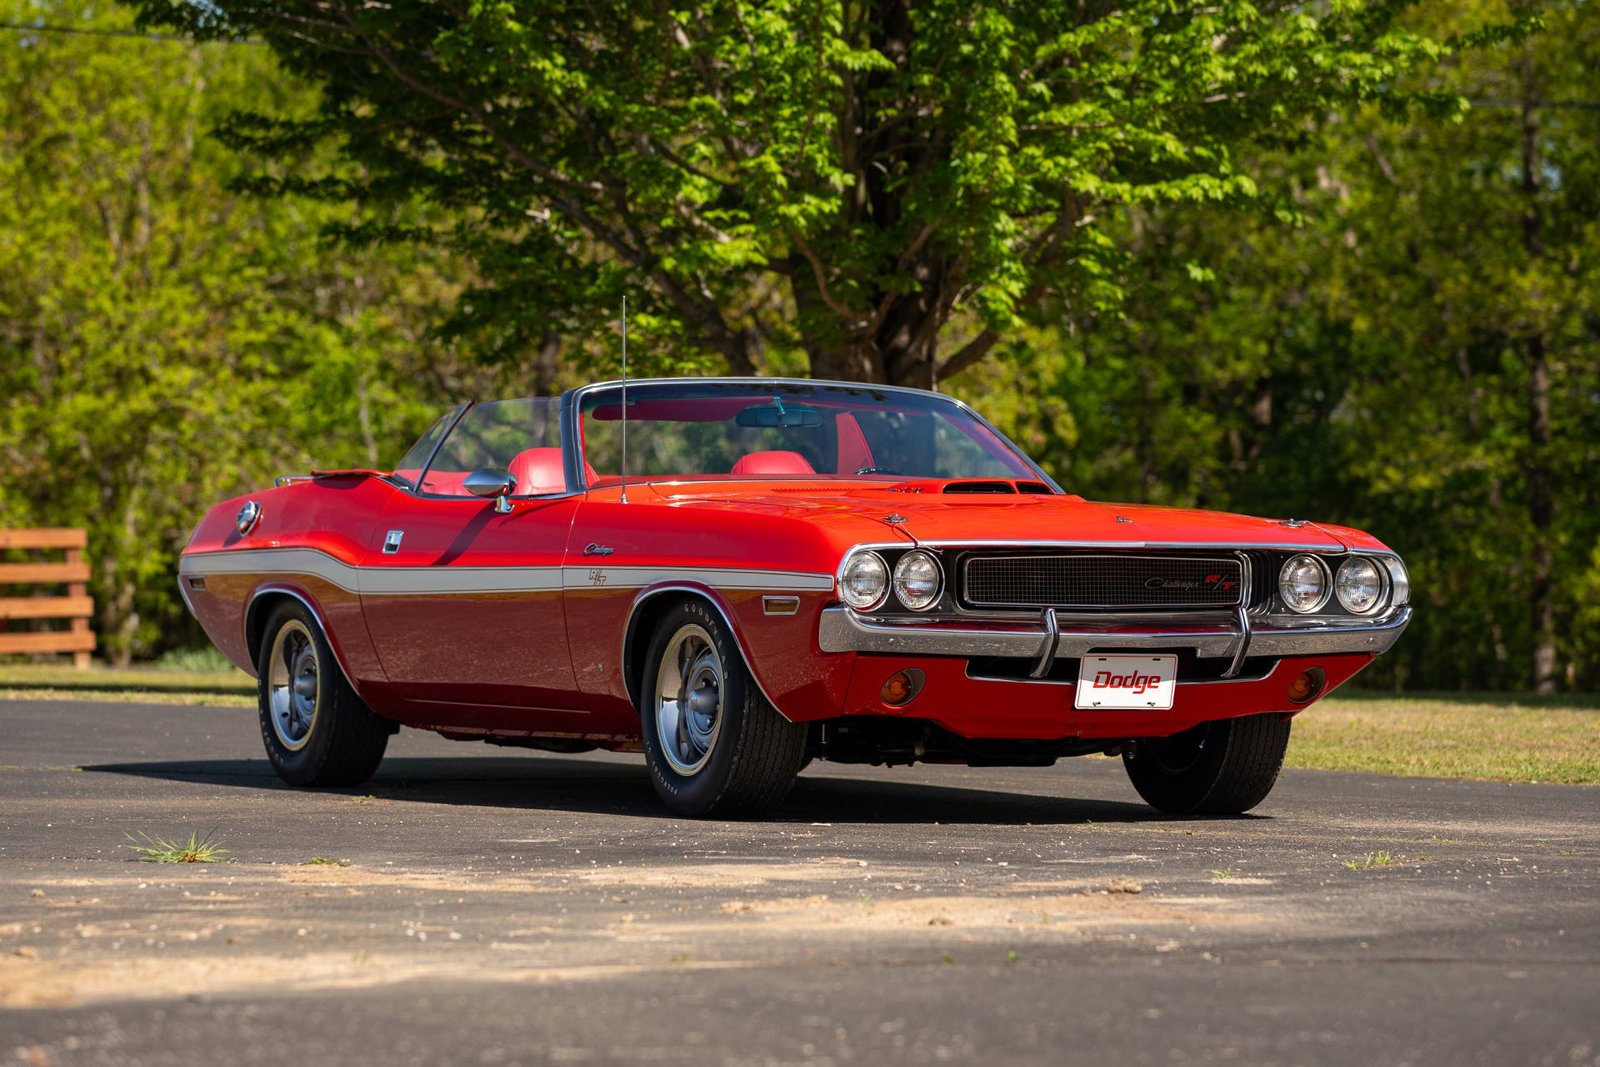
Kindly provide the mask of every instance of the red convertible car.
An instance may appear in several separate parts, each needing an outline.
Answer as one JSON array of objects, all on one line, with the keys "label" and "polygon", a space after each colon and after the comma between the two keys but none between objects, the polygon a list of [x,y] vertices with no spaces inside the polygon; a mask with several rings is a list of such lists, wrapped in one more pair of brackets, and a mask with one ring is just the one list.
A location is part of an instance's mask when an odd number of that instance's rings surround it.
[{"label": "red convertible car", "polygon": [[201,521],[181,559],[179,587],[217,648],[258,679],[261,732],[271,763],[290,784],[346,786],[368,779],[401,724],[459,739],[571,752],[600,748],[644,752],[657,793],[677,813],[725,816],[770,811],[808,761],[1046,766],[1067,755],[1119,753],[1139,794],[1162,812],[1232,814],[1258,805],[1276,781],[1294,717],[1390,648],[1410,620],[1408,573],[1395,553],[1364,532],[1309,522],[1089,501],[1066,492],[991,425],[949,396],[891,387],[772,379],[705,379],[596,384],[550,397],[459,405],[440,418],[391,471],[335,470],[282,478],[274,488],[217,505]]}]

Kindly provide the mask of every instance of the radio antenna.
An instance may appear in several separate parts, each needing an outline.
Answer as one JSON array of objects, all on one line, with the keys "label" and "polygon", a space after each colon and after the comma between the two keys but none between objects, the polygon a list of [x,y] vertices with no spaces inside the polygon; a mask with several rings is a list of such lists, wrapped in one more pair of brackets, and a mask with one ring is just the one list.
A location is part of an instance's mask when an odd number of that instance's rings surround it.
[{"label": "radio antenna", "polygon": [[628,503],[626,488],[627,458],[627,418],[628,414],[627,385],[628,380],[627,365],[627,310],[626,293],[622,298],[621,341],[622,379],[621,458],[619,482],[621,491],[620,502],[624,504]]}]

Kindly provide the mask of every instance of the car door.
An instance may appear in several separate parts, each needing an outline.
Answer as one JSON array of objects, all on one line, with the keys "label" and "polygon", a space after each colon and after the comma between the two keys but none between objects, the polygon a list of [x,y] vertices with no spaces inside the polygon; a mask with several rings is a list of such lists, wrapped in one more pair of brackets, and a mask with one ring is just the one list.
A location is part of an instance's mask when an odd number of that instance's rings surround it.
[{"label": "car door", "polygon": [[[562,603],[561,569],[578,497],[566,493],[560,475],[560,446],[540,445],[545,433],[524,432],[531,416],[520,409],[504,410],[529,401],[507,401],[473,407],[439,449],[432,464],[406,492],[395,493],[374,534],[378,564],[362,571],[361,607],[385,676],[396,695],[421,709],[433,725],[480,723],[504,728],[563,729],[563,717],[525,716],[485,722],[468,705],[559,711],[573,708],[575,685]],[[469,495],[462,486],[465,473],[482,468],[514,468],[521,477],[502,510],[495,501]],[[517,433],[491,433],[495,422],[513,424]]]}]

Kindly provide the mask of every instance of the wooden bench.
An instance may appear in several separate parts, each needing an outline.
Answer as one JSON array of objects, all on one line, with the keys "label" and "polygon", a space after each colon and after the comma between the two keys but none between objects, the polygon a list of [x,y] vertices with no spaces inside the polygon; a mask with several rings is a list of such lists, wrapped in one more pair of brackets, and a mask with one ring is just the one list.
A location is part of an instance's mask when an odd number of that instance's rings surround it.
[{"label": "wooden bench", "polygon": [[[93,600],[86,592],[91,569],[83,557],[87,533],[81,529],[0,529],[0,551],[15,550],[32,553],[63,553],[60,560],[43,559],[8,563],[0,556],[0,654],[21,653],[72,653],[75,667],[86,670],[97,641],[88,624],[94,612]],[[70,620],[68,629],[12,630],[12,620],[51,620]],[[55,587],[66,586],[66,595],[40,595],[40,587]],[[7,596],[16,585],[31,587],[25,596]]]}]

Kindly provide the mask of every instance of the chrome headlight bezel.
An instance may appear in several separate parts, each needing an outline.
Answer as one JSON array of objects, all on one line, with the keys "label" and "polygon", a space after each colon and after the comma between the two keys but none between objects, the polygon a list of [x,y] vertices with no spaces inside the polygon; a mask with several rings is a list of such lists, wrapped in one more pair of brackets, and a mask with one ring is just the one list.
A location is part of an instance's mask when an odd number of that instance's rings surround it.
[{"label": "chrome headlight bezel", "polygon": [[[890,568],[879,553],[870,549],[854,549],[842,560],[836,575],[836,591],[840,601],[855,610],[863,612],[875,611],[887,601],[892,585]],[[852,595],[847,580],[857,566],[871,568],[875,565],[877,575],[876,586],[872,599]]]},{"label": "chrome headlight bezel", "polygon": [[1408,572],[1402,560],[1397,556],[1387,556],[1382,559],[1387,571],[1389,593],[1386,604],[1390,608],[1398,608],[1409,603],[1411,588]]},{"label": "chrome headlight bezel", "polygon": [[[1279,600],[1288,610],[1296,614],[1305,615],[1313,614],[1323,609],[1333,595],[1333,576],[1324,560],[1318,556],[1308,553],[1297,553],[1286,560],[1279,569],[1276,592]],[[1318,575],[1320,582],[1319,594],[1316,600],[1303,607],[1298,605],[1285,591],[1288,580],[1286,576],[1290,570],[1303,561],[1310,563]]]},{"label": "chrome headlight bezel", "polygon": [[[923,549],[913,549],[900,557],[894,568],[892,585],[897,599],[906,609],[919,612],[926,611],[936,606],[944,592],[944,575],[942,565],[935,554]],[[932,567],[932,593],[923,597],[914,597],[907,593],[907,573],[910,568],[925,563]]]},{"label": "chrome headlight bezel", "polygon": [[[1352,615],[1363,616],[1372,615],[1384,605],[1386,586],[1385,575],[1387,568],[1380,565],[1380,561],[1374,557],[1362,555],[1351,555],[1341,563],[1333,583],[1335,596],[1340,606]],[[1347,597],[1345,585],[1348,575],[1354,573],[1355,569],[1364,567],[1371,572],[1371,600],[1361,607],[1360,601],[1352,602],[1354,597]]]}]

